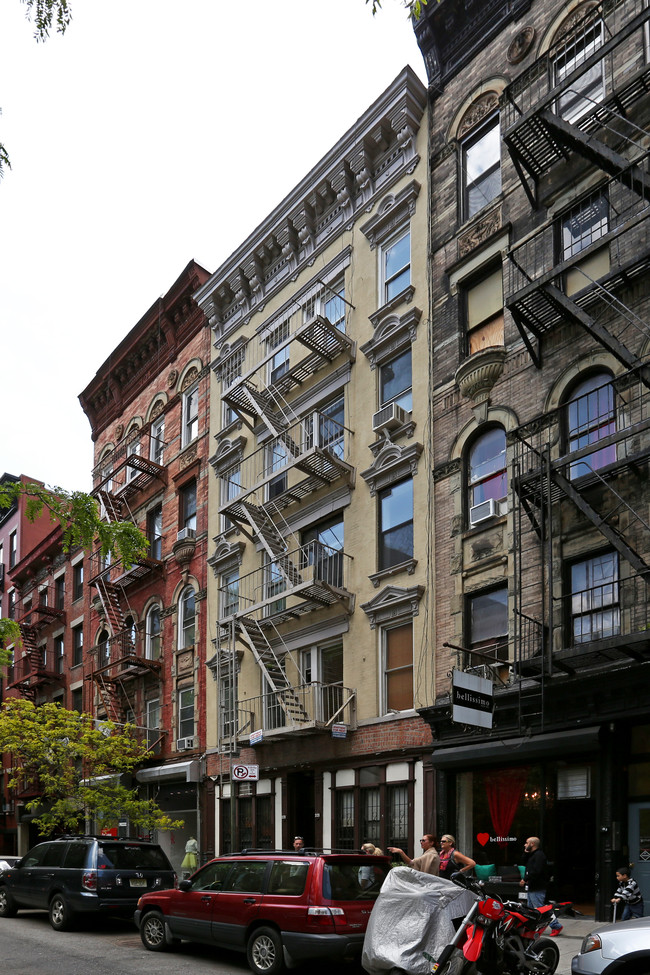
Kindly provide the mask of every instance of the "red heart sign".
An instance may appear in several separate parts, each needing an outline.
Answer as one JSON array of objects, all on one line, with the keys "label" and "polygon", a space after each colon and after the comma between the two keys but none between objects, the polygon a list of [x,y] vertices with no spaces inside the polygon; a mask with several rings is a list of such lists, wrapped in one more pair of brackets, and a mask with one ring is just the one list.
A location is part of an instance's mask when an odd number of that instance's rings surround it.
[{"label": "red heart sign", "polygon": [[485,846],[490,838],[489,833],[479,833],[476,838],[478,842],[481,846]]}]

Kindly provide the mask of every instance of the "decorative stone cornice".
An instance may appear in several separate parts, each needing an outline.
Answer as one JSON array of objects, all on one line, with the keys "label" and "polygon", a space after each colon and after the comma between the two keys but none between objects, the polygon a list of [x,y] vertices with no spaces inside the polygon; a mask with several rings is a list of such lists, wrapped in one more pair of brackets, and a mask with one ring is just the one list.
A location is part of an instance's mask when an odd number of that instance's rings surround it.
[{"label": "decorative stone cornice", "polygon": [[493,387],[503,373],[507,352],[505,346],[492,346],[473,354],[460,365],[456,371],[455,380],[463,396],[478,404],[487,402],[491,391]]},{"label": "decorative stone cornice", "polygon": [[415,169],[420,159],[416,151],[416,140],[427,101],[426,89],[408,66],[356,123],[194,296],[208,318],[218,345],[285,284],[289,275],[293,280],[302,268],[310,265],[322,250],[347,229],[399,180]]}]

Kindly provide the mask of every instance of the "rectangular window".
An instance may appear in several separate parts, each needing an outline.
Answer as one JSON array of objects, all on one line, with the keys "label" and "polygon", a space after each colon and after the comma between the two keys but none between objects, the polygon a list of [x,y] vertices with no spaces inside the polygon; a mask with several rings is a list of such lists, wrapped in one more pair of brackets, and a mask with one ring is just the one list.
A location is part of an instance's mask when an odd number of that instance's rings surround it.
[{"label": "rectangular window", "polygon": [[335,821],[336,834],[335,845],[336,849],[350,850],[354,849],[355,841],[354,833],[355,821],[355,814],[354,791],[350,790],[336,790],[335,795],[336,802]]},{"label": "rectangular window", "polygon": [[387,796],[387,835],[388,839],[387,846],[397,846],[403,849],[407,849],[409,844],[408,815],[408,787],[404,783],[386,786]]},{"label": "rectangular window", "polygon": [[[607,198],[603,193],[597,193],[562,215],[561,222],[561,259],[565,261],[574,258],[609,233],[609,206]],[[604,245],[583,258],[566,272],[565,289],[567,294],[571,295],[590,285],[594,281],[608,273],[610,268],[609,246]]]},{"label": "rectangular window", "polygon": [[303,557],[304,565],[314,566],[314,578],[322,581],[334,587],[343,587],[343,581],[344,522],[342,516],[320,523],[304,531],[302,535]]},{"label": "rectangular window", "polygon": [[461,145],[461,165],[462,203],[463,219],[468,220],[501,193],[500,147],[501,143],[499,117],[497,116],[468,137]]},{"label": "rectangular window", "polygon": [[15,589],[10,589],[8,593],[8,619],[15,619],[16,607],[16,593]]},{"label": "rectangular window", "polygon": [[80,688],[76,688],[71,691],[71,710],[81,713],[83,712],[83,690],[80,686]]},{"label": "rectangular window", "polygon": [[199,420],[199,394],[198,385],[195,385],[184,394],[183,401],[183,446],[187,445],[198,436]]},{"label": "rectangular window", "polygon": [[[267,466],[266,475],[275,475],[270,478],[267,487],[267,500],[272,500],[286,491],[287,487],[287,470],[285,469],[288,462],[288,452],[286,447],[283,442],[278,440],[270,444],[267,449]],[[275,474],[276,470],[281,473]]]},{"label": "rectangular window", "polygon": [[57,577],[54,581],[55,595],[54,593],[55,605],[56,610],[63,610],[65,603],[65,576],[63,575]]},{"label": "rectangular window", "polygon": [[411,349],[409,348],[398,356],[380,366],[379,373],[379,390],[380,408],[393,402],[410,412],[412,408],[412,364]]},{"label": "rectangular window", "polygon": [[193,737],[195,728],[194,719],[194,687],[180,689],[178,696],[178,737],[182,738]]},{"label": "rectangular window", "polygon": [[269,384],[276,382],[288,371],[290,363],[290,343],[288,342],[290,325],[290,321],[288,318],[270,334],[267,340],[267,350],[273,353],[270,358],[269,365]]},{"label": "rectangular window", "polygon": [[286,599],[277,597],[287,589],[287,581],[277,561],[267,562],[265,569],[265,598],[272,601],[267,605],[266,610],[268,615],[284,612],[286,605]]},{"label": "rectangular window", "polygon": [[180,489],[180,505],[181,509],[180,516],[180,522],[183,528],[189,529],[195,531],[197,527],[197,484],[194,479]]},{"label": "rectangular window", "polygon": [[[490,655],[496,659],[503,660],[507,659],[508,623],[508,598],[507,587],[503,586],[499,588],[477,594],[469,599],[469,643],[471,648]],[[475,662],[481,663],[483,658],[477,658]]]},{"label": "rectangular window", "polygon": [[573,641],[577,644],[612,637],[620,633],[619,572],[618,557],[615,552],[608,552],[572,565],[571,570],[571,609]]},{"label": "rectangular window", "polygon": [[381,303],[385,304],[389,302],[408,287],[411,281],[410,240],[410,229],[383,245],[381,249],[381,274],[382,290]]},{"label": "rectangular window", "polygon": [[83,561],[80,561],[73,566],[73,600],[77,600],[83,597],[84,572],[83,569]]},{"label": "rectangular window", "polygon": [[394,710],[399,711],[413,708],[413,633],[412,622],[396,627],[388,628],[383,631],[384,651],[384,711]]},{"label": "rectangular window", "polygon": [[504,324],[502,278],[502,267],[500,265],[467,287],[465,292],[467,323],[467,353],[471,355],[485,348],[504,345]]},{"label": "rectangular window", "polygon": [[361,833],[363,838],[363,842],[368,841],[378,845],[381,837],[381,813],[380,788],[376,786],[362,789],[360,794],[361,804]]},{"label": "rectangular window", "polygon": [[558,98],[556,111],[565,121],[573,123],[592,110],[603,100],[605,92],[604,73],[604,61],[600,60],[587,70],[568,80],[570,76],[603,45],[603,23],[599,20],[573,41],[565,44],[561,53],[554,59],[554,80],[556,87],[567,80],[566,91]]},{"label": "rectangular window", "polygon": [[237,613],[239,608],[239,570],[235,569],[227,573],[222,574],[220,591],[221,601],[221,618],[231,616]]},{"label": "rectangular window", "polygon": [[[128,458],[140,456],[140,445],[139,432],[133,434],[132,438],[127,446],[126,453],[126,457]],[[127,463],[126,474],[126,480],[128,482],[137,476],[139,472],[138,468]]]},{"label": "rectangular window", "polygon": [[150,459],[155,463],[162,466],[164,461],[164,450],[165,444],[164,440],[165,430],[165,415],[161,415],[152,422],[150,430]]},{"label": "rectangular window", "polygon": [[9,538],[9,569],[13,568],[16,564],[17,558],[17,533],[15,530],[10,533]]},{"label": "rectangular window", "polygon": [[162,503],[150,510],[147,514],[147,536],[149,543],[148,555],[152,559],[160,561],[162,557]]},{"label": "rectangular window", "polygon": [[237,715],[235,690],[236,686],[236,680],[228,674],[221,672],[219,678],[219,702],[220,740],[222,744],[235,740],[237,729]]},{"label": "rectangular window", "polygon": [[83,635],[83,626],[81,625],[72,628],[73,658],[73,667],[83,663],[83,648],[84,644]]},{"label": "rectangular window", "polygon": [[160,736],[160,728],[161,708],[159,699],[151,699],[146,702],[146,716],[147,744],[150,749],[155,747],[159,740]]},{"label": "rectangular window", "polygon": [[[279,692],[273,690],[265,676],[262,679],[264,714],[264,728],[268,730],[284,727],[286,722],[285,715]],[[285,670],[285,663],[282,659],[280,663],[283,674]]]},{"label": "rectangular window", "polygon": [[54,669],[56,673],[61,674],[64,672],[64,637],[62,633],[54,638]]},{"label": "rectangular window", "polygon": [[413,483],[411,477],[379,492],[379,570],[387,569],[413,558]]}]

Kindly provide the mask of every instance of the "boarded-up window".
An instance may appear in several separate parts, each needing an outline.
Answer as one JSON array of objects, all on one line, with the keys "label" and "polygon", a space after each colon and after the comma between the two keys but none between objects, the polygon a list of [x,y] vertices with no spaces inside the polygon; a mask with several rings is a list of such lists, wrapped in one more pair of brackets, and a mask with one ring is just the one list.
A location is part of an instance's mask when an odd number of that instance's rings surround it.
[{"label": "boarded-up window", "polygon": [[470,355],[489,347],[504,345],[504,327],[502,281],[502,272],[500,266],[468,287],[466,292],[467,306],[468,346]]}]

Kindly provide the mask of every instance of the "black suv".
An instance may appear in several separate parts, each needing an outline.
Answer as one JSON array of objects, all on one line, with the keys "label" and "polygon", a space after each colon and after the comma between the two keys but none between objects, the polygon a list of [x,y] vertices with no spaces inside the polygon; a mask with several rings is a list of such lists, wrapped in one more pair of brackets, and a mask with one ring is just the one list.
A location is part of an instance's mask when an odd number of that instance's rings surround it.
[{"label": "black suv", "polygon": [[51,926],[56,930],[67,929],[76,913],[106,912],[128,917],[133,915],[139,896],[145,892],[174,887],[177,877],[167,857],[158,844],[132,839],[117,839],[107,836],[65,836],[38,844],[13,867],[0,873],[0,917],[14,916],[19,909],[48,909]]}]

